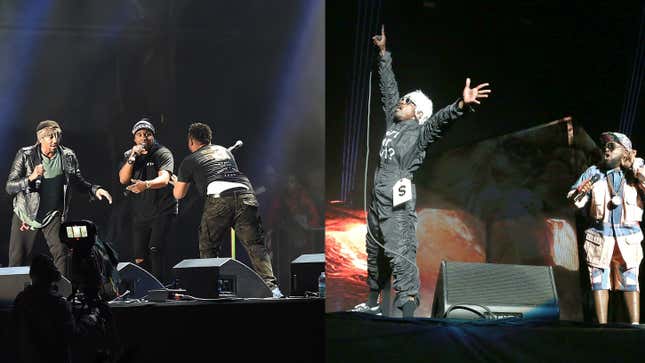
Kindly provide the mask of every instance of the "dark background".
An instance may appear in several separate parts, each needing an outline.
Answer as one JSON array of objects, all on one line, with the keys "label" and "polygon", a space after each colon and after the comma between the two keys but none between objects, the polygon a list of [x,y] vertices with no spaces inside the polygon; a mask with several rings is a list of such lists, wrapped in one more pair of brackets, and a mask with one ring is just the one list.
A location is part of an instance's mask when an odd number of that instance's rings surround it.
[{"label": "dark background", "polygon": [[[213,143],[229,146],[239,139],[245,144],[234,152],[241,171],[247,174],[256,188],[265,187],[266,193],[259,195],[263,217],[267,211],[266,200],[279,191],[265,178],[270,165],[279,179],[290,173],[297,175],[316,199],[322,201],[323,185],[310,181],[323,180],[324,114],[324,3],[318,0],[269,2],[258,0],[238,2],[175,0],[58,1],[44,0],[31,1],[1,0],[0,8],[0,173],[6,176],[18,148],[35,143],[35,124],[44,119],[58,120],[63,130],[62,145],[72,148],[78,156],[82,173],[92,183],[103,185],[115,199],[113,205],[98,201],[90,203],[86,195],[75,192],[69,218],[86,218],[96,221],[101,236],[115,245],[123,262],[131,259],[128,203],[118,182],[118,168],[123,151],[132,146],[131,126],[143,116],[151,117],[157,129],[157,140],[173,151],[176,172],[182,159],[187,155],[186,136],[188,125],[193,122],[207,122],[214,131]],[[185,258],[197,258],[197,227],[201,213],[201,200],[192,189],[180,205],[181,211],[169,248],[169,266]],[[2,192],[0,214],[0,263],[6,266],[13,198]],[[47,250],[43,240],[36,249]]]},{"label": "dark background", "polygon": [[[369,39],[385,24],[387,47],[393,54],[393,66],[402,95],[415,89],[422,89],[433,100],[435,112],[461,96],[466,76],[475,84],[491,82],[492,95],[478,107],[477,112],[455,122],[443,133],[443,138],[429,148],[432,153],[570,116],[595,139],[603,131],[617,131],[634,65],[642,8],[641,1],[555,1],[547,0],[493,1],[436,0],[432,1],[371,1],[370,10],[377,21],[370,25],[366,35],[357,40],[357,31],[361,28],[366,6],[364,1],[351,2],[327,1],[326,76],[326,191],[327,200],[340,199],[345,125],[350,118],[347,110],[358,102],[367,103],[367,90],[357,97],[352,82],[357,76],[354,62],[362,61],[373,71],[370,126],[370,165],[368,181],[373,177],[373,170],[384,131],[384,126],[377,81],[376,50]],[[363,208],[363,172],[366,147],[364,136],[366,125],[362,120],[353,191],[346,203]],[[634,128],[630,136],[636,150],[645,143],[637,114]],[[642,92],[636,107],[642,116]],[[365,110],[360,117],[368,118]],[[418,177],[423,177],[423,167]]]}]

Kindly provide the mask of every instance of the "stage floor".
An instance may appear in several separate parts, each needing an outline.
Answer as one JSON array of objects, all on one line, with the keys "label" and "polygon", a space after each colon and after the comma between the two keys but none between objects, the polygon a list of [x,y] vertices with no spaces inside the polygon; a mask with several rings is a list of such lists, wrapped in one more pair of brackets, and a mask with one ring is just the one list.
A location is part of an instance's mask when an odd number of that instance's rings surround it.
[{"label": "stage floor", "polygon": [[493,321],[485,321],[419,318],[407,319],[381,317],[359,313],[326,313],[326,350],[328,362],[499,362],[645,362],[645,325],[613,324],[604,326],[570,321],[544,321],[512,319]]},{"label": "stage floor", "polygon": [[[142,303],[138,302],[111,304],[121,355],[121,362],[166,362],[175,360],[196,362],[221,360],[252,361],[258,359],[268,359],[283,362],[430,362],[645,362],[645,325],[613,324],[602,326],[580,322],[524,320],[515,319],[488,321],[419,318],[407,319],[380,317],[357,313],[324,313],[324,298],[290,298],[285,299],[251,299],[207,301],[174,301],[162,303]],[[0,313],[1,338],[0,343],[1,361],[11,363],[11,332],[8,328],[9,311],[3,309]]]},{"label": "stage floor", "polygon": [[[167,362],[178,359],[185,362],[218,361],[225,359],[235,359],[242,362],[258,359],[276,360],[280,362],[324,362],[324,298],[288,298],[278,299],[268,298],[264,299],[223,299],[215,301],[173,301],[162,303],[144,303],[136,302],[111,304],[121,353],[121,362]],[[10,341],[7,326],[9,311],[3,310],[0,323],[3,328],[0,349],[4,354],[11,348],[5,345]],[[9,362],[2,358],[1,362]]]}]

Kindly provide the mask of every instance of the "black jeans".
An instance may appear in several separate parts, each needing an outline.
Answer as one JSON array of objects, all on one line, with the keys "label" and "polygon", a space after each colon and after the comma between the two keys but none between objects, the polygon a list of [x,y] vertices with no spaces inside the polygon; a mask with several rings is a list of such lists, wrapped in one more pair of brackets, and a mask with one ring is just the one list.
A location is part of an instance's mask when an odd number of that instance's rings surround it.
[{"label": "black jeans", "polygon": [[221,249],[222,239],[229,228],[233,229],[247,251],[254,269],[265,282],[271,290],[278,286],[272,270],[271,258],[266,247],[262,225],[258,210],[259,204],[254,194],[245,190],[244,191],[234,192],[218,197],[206,196],[199,232],[199,249],[201,258],[213,258],[218,257]]},{"label": "black jeans", "polygon": [[56,266],[63,276],[68,277],[70,252],[66,245],[61,242],[59,234],[61,223],[60,216],[54,217],[49,224],[40,229],[21,231],[20,228],[22,222],[14,212],[12,220],[9,247],[9,267],[30,265],[31,259],[31,255],[35,241],[39,232],[42,232],[51,253]]},{"label": "black jeans", "polygon": [[139,265],[143,268],[151,272],[159,281],[163,283],[165,268],[165,255],[167,242],[172,230],[176,216],[172,214],[157,216],[156,218],[143,221],[133,221],[133,228],[134,258],[144,260]]}]

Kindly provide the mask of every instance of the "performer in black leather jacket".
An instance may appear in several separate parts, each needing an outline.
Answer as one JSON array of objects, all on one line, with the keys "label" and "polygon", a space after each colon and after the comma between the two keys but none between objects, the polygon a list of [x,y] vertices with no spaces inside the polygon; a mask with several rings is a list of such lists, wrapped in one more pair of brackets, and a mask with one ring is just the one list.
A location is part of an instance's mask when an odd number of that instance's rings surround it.
[{"label": "performer in black leather jacket", "polygon": [[413,181],[414,174],[418,170],[425,158],[427,148],[438,136],[441,126],[463,115],[465,108],[470,109],[472,103],[479,104],[478,98],[486,98],[490,92],[485,83],[471,89],[468,77],[461,99],[433,114],[431,100],[419,90],[407,94],[400,98],[398,87],[392,68],[392,60],[390,52],[386,51],[386,36],[383,28],[380,36],[373,36],[373,42],[380,50],[379,72],[383,106],[386,123],[386,131],[381,145],[379,162],[375,171],[372,198],[368,215],[368,232],[366,236],[369,293],[367,302],[357,305],[352,311],[381,314],[378,297],[387,280],[393,275],[393,287],[396,293],[394,304],[397,308],[402,310],[403,317],[412,317],[419,302],[419,273],[416,263],[416,252],[418,244],[415,233],[417,220],[415,208],[416,202],[416,191]]},{"label": "performer in black leather jacket", "polygon": [[56,266],[63,275],[67,275],[67,266],[68,249],[60,242],[59,231],[61,222],[66,219],[71,199],[70,186],[74,186],[78,191],[90,193],[90,200],[106,198],[111,205],[112,199],[109,193],[98,185],[94,185],[85,180],[81,173],[78,160],[73,150],[60,145],[62,130],[56,121],[47,120],[39,123],[36,132],[38,142],[34,145],[24,147],[19,150],[11,167],[6,185],[6,192],[13,197],[13,215],[9,248],[9,266],[20,266],[29,264],[30,256],[38,231],[42,231],[55,262]]}]

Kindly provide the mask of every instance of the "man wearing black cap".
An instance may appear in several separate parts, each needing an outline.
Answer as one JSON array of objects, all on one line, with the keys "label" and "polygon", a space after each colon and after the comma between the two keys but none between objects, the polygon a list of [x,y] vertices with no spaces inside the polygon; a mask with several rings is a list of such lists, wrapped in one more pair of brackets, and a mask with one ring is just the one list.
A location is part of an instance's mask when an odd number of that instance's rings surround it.
[{"label": "man wearing black cap", "polygon": [[9,248],[9,266],[20,266],[28,263],[38,231],[42,231],[58,269],[63,275],[67,275],[67,258],[69,254],[68,248],[61,243],[59,233],[61,222],[66,219],[71,201],[70,186],[74,186],[78,191],[89,193],[90,200],[106,198],[111,205],[112,199],[109,193],[98,185],[94,185],[85,180],[81,173],[78,160],[73,150],[60,145],[62,130],[56,121],[47,120],[39,123],[36,130],[37,144],[20,148],[10,170],[6,186],[7,193],[14,196],[13,202],[14,212],[12,221]]},{"label": "man wearing black cap", "polygon": [[600,324],[607,324],[609,290],[623,291],[631,324],[638,324],[640,311],[639,282],[639,267],[643,257],[641,243],[643,236],[640,226],[643,213],[643,200],[642,193],[645,189],[645,170],[643,158],[636,158],[636,150],[632,150],[632,143],[626,135],[616,132],[604,132],[600,138],[603,157],[600,165],[592,165],[582,174],[571,188],[567,196],[578,209],[589,205],[588,213],[592,222],[590,228],[586,229],[584,247],[597,319]]},{"label": "man wearing black cap", "polygon": [[134,257],[135,263],[150,271],[157,279],[162,280],[164,272],[164,254],[167,238],[178,210],[178,204],[172,193],[172,188],[169,184],[174,168],[174,160],[171,151],[167,148],[157,143],[155,139],[155,127],[145,118],[135,123],[132,129],[134,147],[125,151],[123,164],[119,172],[119,180],[122,185],[127,185],[126,194],[132,198]]}]

